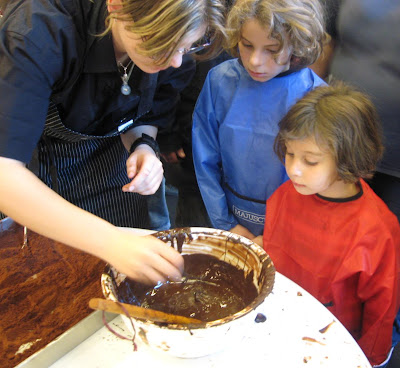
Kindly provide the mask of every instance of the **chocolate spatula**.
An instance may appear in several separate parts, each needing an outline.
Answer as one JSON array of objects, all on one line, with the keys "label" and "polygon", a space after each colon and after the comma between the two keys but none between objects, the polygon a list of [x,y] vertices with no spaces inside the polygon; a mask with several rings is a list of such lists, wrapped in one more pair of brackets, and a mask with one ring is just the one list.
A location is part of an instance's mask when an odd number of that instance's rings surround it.
[{"label": "chocolate spatula", "polygon": [[200,320],[192,318],[171,314],[151,309],[144,308],[125,303],[115,302],[111,300],[98,298],[94,298],[89,301],[89,307],[96,310],[100,310],[118,314],[126,315],[126,312],[128,312],[129,316],[135,318],[145,320],[150,320],[156,322],[160,322],[172,324],[188,324],[186,325],[204,324],[204,322]]}]

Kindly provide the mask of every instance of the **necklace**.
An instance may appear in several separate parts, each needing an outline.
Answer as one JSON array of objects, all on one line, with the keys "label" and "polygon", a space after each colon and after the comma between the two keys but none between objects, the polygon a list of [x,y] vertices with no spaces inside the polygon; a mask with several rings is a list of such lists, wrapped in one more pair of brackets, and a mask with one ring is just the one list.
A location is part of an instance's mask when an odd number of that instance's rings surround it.
[{"label": "necklace", "polygon": [[[126,67],[119,61],[119,66],[123,68],[124,72],[124,73],[121,77],[122,81],[121,92],[123,95],[128,95],[131,93],[131,89],[129,85],[128,84],[129,79],[131,75],[135,65],[131,59],[130,61]],[[133,64],[128,73],[127,71],[131,64]]]}]

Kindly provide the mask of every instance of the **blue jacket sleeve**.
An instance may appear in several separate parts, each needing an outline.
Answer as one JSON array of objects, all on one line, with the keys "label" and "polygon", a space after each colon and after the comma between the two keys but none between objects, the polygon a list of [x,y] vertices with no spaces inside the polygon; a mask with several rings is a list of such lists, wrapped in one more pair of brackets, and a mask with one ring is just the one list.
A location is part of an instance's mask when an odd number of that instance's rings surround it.
[{"label": "blue jacket sleeve", "polygon": [[215,228],[229,230],[238,224],[234,217],[230,212],[228,208],[225,193],[222,187],[223,181],[220,147],[219,144],[219,126],[222,113],[216,111],[215,107],[218,96],[220,81],[218,83],[218,78],[213,79],[211,71],[208,75],[198,99],[196,105],[193,115],[192,142],[193,150],[193,157],[196,175],[202,197],[212,224]]}]

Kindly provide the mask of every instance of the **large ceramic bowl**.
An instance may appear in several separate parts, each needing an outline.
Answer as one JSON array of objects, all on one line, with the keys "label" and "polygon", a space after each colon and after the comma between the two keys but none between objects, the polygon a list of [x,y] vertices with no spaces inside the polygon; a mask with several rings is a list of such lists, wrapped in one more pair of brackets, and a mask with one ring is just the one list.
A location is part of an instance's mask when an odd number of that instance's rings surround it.
[{"label": "large ceramic bowl", "polygon": [[[245,276],[252,274],[253,282],[257,290],[258,294],[252,302],[243,309],[224,318],[208,322],[197,327],[172,324],[165,325],[146,320],[132,319],[136,334],[147,344],[154,349],[165,352],[177,357],[191,358],[203,356],[219,351],[243,338],[255,322],[257,308],[270,293],[273,287],[275,276],[275,269],[269,256],[262,248],[248,239],[226,231],[207,228],[179,228],[152,234],[175,248],[182,254],[193,254],[198,253],[212,255],[244,271]],[[104,297],[117,302],[117,287],[125,278],[125,276],[108,265],[102,276],[101,281]],[[132,330],[131,321],[127,316],[121,315],[127,327]]]}]

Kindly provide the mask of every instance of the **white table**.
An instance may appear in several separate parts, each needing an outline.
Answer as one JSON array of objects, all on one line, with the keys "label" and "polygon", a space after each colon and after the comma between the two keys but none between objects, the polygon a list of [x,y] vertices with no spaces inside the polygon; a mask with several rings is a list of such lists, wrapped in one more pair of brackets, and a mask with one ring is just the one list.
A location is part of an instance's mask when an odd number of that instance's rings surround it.
[{"label": "white table", "polygon": [[[175,358],[161,352],[154,351],[137,339],[138,351],[133,353],[132,343],[117,337],[103,327],[53,364],[50,368],[81,367],[92,368],[141,367],[238,367],[256,366],[271,367],[325,367],[346,368],[371,367],[368,361],[356,342],[347,331],[325,307],[303,289],[282,275],[277,273],[273,292],[260,307],[258,311],[266,315],[268,321],[250,325],[241,342],[224,351],[211,355],[194,359]],[[128,331],[119,315],[109,325],[118,332],[127,335]],[[324,334],[318,331],[334,321]]]},{"label": "white table", "polygon": [[[138,351],[134,353],[132,342],[115,336],[101,322],[101,312],[97,311],[42,350],[19,365],[18,368],[34,368],[48,366],[52,368],[81,367],[92,368],[147,367],[194,367],[230,367],[271,367],[294,368],[300,367],[371,368],[371,366],[357,343],[343,326],[322,304],[303,289],[280,273],[276,273],[275,285],[272,292],[256,311],[268,317],[265,323],[251,323],[240,342],[220,352],[200,358],[190,359],[175,358],[165,353],[154,351],[136,337]],[[126,336],[131,336],[121,317],[108,314],[109,324],[116,332]],[[152,233],[148,230],[126,229],[144,235]],[[319,331],[330,325],[325,333]]]}]

